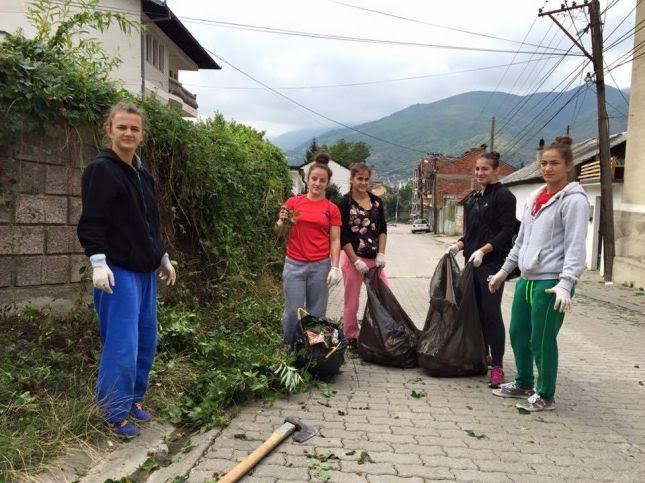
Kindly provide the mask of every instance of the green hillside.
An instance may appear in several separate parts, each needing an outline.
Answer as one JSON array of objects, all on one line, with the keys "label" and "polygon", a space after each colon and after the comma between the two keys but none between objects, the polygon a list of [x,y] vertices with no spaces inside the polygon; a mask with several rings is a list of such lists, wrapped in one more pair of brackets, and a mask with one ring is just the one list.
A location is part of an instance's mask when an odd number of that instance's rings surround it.
[{"label": "green hillside", "polygon": [[[539,93],[529,98],[500,92],[469,92],[427,104],[416,104],[381,119],[356,126],[359,130],[384,139],[425,152],[438,152],[457,155],[471,148],[489,142],[491,116],[497,118],[495,149],[500,151],[503,159],[517,165],[533,160],[538,142],[542,136],[548,143],[555,135],[565,133],[567,125],[571,125],[571,136],[577,141],[596,136],[597,130],[596,99],[593,90],[584,88],[566,107],[562,107],[577,91],[572,90],[559,97],[553,93]],[[332,144],[341,138],[351,141],[363,140],[370,145],[372,154],[370,160],[381,174],[408,177],[407,166],[419,160],[421,154],[398,147],[386,144],[347,129],[339,129],[317,136],[318,144]],[[627,105],[617,89],[607,86],[607,97],[611,133],[626,130]],[[309,140],[290,151],[289,155],[295,159],[302,159]],[[546,128],[539,129],[552,117]],[[519,144],[514,143],[527,133]]]}]

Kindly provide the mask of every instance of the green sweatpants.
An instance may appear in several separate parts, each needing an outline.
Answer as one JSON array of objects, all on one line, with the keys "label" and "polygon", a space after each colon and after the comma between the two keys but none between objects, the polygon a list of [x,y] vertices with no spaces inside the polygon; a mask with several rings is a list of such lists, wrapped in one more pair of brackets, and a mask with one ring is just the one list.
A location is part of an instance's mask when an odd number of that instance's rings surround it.
[{"label": "green sweatpants", "polygon": [[532,389],[534,385],[534,377],[533,364],[534,360],[538,373],[536,391],[543,399],[553,400],[555,392],[558,366],[558,358],[557,335],[562,325],[564,318],[564,314],[554,309],[555,294],[545,293],[545,289],[553,288],[560,281],[556,279],[542,280],[527,280],[521,277],[516,284],[513,302],[509,332],[517,369],[515,380],[518,387],[524,389]]}]

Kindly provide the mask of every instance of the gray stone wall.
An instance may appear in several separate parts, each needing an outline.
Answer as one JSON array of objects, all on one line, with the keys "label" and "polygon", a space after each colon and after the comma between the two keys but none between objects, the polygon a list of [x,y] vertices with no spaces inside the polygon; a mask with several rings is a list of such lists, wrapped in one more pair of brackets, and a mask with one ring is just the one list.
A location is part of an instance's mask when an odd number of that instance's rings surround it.
[{"label": "gray stone wall", "polygon": [[83,295],[89,295],[88,287],[81,272],[87,261],[76,235],[76,226],[81,212],[80,181],[82,168],[96,153],[95,142],[91,134],[64,128],[56,128],[43,133],[24,133],[12,148],[0,151],[0,181],[2,188],[0,195],[0,306],[50,305],[54,308],[68,306]]}]

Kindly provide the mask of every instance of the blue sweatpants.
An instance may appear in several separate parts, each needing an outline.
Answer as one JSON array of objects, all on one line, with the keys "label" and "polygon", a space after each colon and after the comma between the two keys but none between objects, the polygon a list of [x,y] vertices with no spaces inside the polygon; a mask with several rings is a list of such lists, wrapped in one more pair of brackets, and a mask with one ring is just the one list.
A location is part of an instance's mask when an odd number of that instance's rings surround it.
[{"label": "blue sweatpants", "polygon": [[154,271],[145,273],[130,271],[107,262],[113,272],[115,281],[112,294],[94,289],[94,305],[98,314],[100,335],[103,346],[99,368],[96,395],[99,408],[110,422],[118,422],[128,418],[133,403],[142,400],[148,386],[148,376],[154,360],[157,342],[156,294],[156,275]]}]

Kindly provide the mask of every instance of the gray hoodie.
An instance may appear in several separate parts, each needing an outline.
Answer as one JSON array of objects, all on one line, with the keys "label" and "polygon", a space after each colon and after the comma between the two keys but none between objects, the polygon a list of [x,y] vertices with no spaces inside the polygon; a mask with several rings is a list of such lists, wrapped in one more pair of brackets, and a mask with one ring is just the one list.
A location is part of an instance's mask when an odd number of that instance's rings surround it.
[{"label": "gray hoodie", "polygon": [[559,279],[558,285],[570,292],[585,268],[586,248],[585,242],[589,217],[591,213],[590,205],[584,191],[578,182],[570,182],[566,187],[555,195],[533,216],[532,212],[536,199],[547,186],[543,186],[531,193],[525,204],[520,230],[514,245],[501,268],[510,274],[518,265],[523,278],[530,280]]}]

